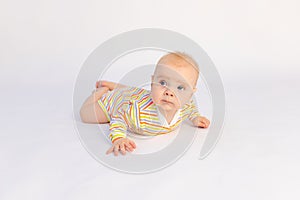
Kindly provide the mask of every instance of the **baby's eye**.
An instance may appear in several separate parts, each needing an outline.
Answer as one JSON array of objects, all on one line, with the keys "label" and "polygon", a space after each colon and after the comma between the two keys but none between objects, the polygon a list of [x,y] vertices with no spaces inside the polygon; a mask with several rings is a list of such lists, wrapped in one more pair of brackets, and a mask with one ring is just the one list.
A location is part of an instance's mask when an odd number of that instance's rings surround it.
[{"label": "baby's eye", "polygon": [[177,89],[181,91],[185,90],[185,87],[183,86],[178,86]]},{"label": "baby's eye", "polygon": [[159,85],[166,86],[167,86],[167,82],[163,80],[159,82],[161,84]]}]

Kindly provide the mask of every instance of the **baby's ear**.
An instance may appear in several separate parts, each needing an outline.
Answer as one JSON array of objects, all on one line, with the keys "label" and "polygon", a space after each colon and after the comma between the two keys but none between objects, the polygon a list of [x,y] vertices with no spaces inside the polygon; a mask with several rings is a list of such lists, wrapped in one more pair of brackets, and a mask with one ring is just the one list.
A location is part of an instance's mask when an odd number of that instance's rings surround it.
[{"label": "baby's ear", "polygon": [[194,94],[197,90],[197,88],[193,88],[193,92]]}]

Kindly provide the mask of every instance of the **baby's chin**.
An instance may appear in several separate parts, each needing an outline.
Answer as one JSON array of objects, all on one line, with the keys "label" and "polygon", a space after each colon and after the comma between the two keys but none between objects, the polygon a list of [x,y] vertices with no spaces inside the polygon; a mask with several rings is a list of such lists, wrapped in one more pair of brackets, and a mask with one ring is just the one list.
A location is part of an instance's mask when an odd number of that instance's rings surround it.
[{"label": "baby's chin", "polygon": [[173,104],[169,103],[163,103],[165,102],[156,104],[160,109],[166,112],[169,112],[176,111],[180,108],[179,107]]}]

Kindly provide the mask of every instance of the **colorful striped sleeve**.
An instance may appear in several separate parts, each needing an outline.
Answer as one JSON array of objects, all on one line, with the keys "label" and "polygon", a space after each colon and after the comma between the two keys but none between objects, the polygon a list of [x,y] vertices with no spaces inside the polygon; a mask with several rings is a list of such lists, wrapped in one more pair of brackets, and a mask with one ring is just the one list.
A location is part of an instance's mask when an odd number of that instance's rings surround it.
[{"label": "colorful striped sleeve", "polygon": [[191,121],[196,117],[200,117],[201,115],[198,110],[197,106],[196,106],[194,101],[192,99],[191,102],[188,109],[189,109],[189,113],[190,113],[188,117],[190,121],[191,119]]},{"label": "colorful striped sleeve", "polygon": [[125,138],[126,136],[127,127],[125,122],[122,116],[120,115],[115,115],[111,118],[110,125],[110,129],[109,127],[110,132],[109,137],[111,139],[112,143],[116,140],[120,138]]},{"label": "colorful striped sleeve", "polygon": [[126,137],[127,127],[125,112],[123,108],[125,106],[126,108],[126,103],[124,103],[124,100],[122,96],[120,95],[118,95],[114,100],[114,108],[112,109],[110,125],[110,131],[109,138],[111,139],[112,143],[116,140],[120,138],[124,138]]}]

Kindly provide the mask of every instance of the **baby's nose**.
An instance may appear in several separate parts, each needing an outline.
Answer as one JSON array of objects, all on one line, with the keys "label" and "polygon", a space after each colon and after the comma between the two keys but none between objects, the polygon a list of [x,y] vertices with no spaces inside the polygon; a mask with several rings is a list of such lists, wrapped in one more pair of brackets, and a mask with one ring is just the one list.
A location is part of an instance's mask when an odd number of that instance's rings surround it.
[{"label": "baby's nose", "polygon": [[167,96],[171,97],[175,97],[174,96],[173,92],[168,89],[166,90],[165,90],[164,94]]}]

